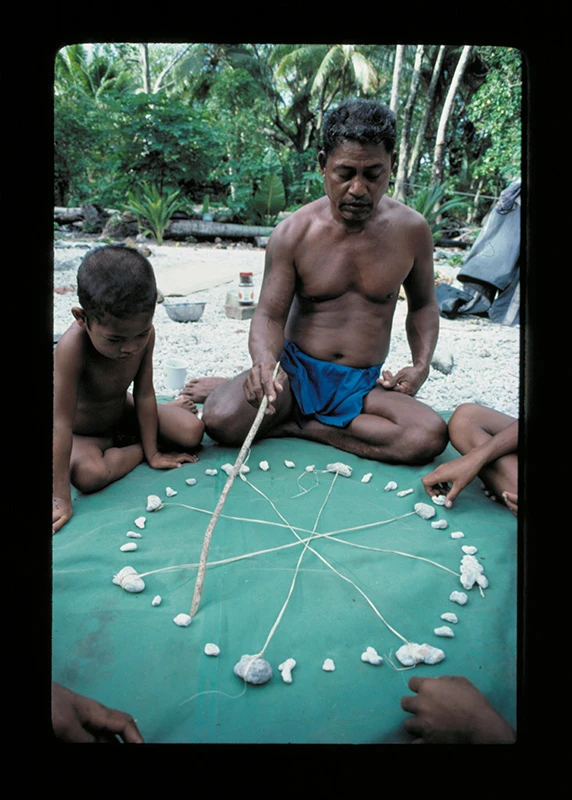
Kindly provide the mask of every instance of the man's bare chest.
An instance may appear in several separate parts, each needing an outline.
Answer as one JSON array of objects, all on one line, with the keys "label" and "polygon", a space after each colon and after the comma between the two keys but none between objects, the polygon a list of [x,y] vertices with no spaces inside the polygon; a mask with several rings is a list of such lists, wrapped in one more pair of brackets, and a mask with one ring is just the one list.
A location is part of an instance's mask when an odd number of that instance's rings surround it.
[{"label": "man's bare chest", "polygon": [[297,277],[297,292],[303,298],[316,301],[330,299],[342,296],[351,292],[356,293],[373,302],[380,303],[391,301],[413,266],[413,256],[407,247],[399,247],[392,243],[371,242],[366,245],[356,242],[356,244],[346,243],[341,246],[329,246],[315,247],[303,254],[296,263]]}]

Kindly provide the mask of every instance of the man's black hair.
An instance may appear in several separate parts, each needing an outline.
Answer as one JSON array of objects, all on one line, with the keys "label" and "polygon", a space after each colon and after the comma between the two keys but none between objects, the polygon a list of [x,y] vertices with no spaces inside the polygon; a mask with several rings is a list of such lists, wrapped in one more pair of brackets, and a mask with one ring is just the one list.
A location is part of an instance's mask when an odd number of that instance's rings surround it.
[{"label": "man's black hair", "polygon": [[89,320],[93,319],[100,320],[106,313],[117,318],[125,318],[141,313],[154,311],[157,298],[157,290],[155,276],[150,262],[135,249],[122,245],[109,245],[95,248],[86,254],[77,272],[78,299]]},{"label": "man's black hair", "polygon": [[331,110],[325,115],[322,131],[322,149],[327,157],[342,141],[356,141],[362,144],[383,144],[389,154],[393,153],[396,143],[396,119],[394,114],[389,108],[374,100],[360,99],[351,99]]}]

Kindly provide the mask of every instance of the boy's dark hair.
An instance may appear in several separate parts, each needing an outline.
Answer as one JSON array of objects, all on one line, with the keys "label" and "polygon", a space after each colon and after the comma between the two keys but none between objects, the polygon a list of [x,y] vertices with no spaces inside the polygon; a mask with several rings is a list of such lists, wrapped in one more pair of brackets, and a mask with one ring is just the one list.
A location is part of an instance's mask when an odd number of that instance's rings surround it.
[{"label": "boy's dark hair", "polygon": [[389,108],[374,100],[360,99],[353,99],[345,102],[328,112],[325,117],[322,129],[322,149],[327,157],[344,140],[356,141],[362,144],[383,144],[389,154],[393,153],[396,143],[396,119],[394,114]]},{"label": "boy's dark hair", "polygon": [[82,262],[77,273],[78,299],[88,319],[100,320],[106,313],[118,318],[123,318],[146,312],[154,312],[157,298],[156,281],[152,266],[146,258],[135,249],[122,245],[108,245],[96,248],[87,253]]}]

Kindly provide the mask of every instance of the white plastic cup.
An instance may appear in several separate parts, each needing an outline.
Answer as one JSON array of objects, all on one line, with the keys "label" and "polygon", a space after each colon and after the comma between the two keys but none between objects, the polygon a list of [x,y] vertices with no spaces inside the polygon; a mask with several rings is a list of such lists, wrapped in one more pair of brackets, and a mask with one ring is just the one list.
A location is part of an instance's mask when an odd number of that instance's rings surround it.
[{"label": "white plastic cup", "polygon": [[166,385],[169,389],[176,390],[182,389],[185,384],[188,365],[184,359],[178,358],[171,358],[166,361],[165,368],[165,381]]}]

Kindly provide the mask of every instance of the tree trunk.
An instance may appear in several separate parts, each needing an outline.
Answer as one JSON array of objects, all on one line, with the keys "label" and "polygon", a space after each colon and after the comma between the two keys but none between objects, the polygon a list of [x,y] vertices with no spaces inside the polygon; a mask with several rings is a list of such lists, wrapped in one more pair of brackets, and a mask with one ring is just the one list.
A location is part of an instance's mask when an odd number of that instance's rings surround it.
[{"label": "tree trunk", "polygon": [[399,83],[404,51],[404,45],[396,45],[396,49],[394,65],[392,89],[390,104],[390,108],[397,116],[397,112],[399,89]]},{"label": "tree trunk", "polygon": [[416,141],[409,162],[408,169],[409,181],[414,182],[418,170],[421,153],[421,148],[423,144],[429,119],[432,109],[435,92],[442,66],[446,47],[445,45],[441,45],[436,58],[430,83],[427,94],[422,118],[417,133]]},{"label": "tree trunk", "polygon": [[141,59],[143,83],[143,89],[144,93],[149,94],[151,85],[150,74],[149,52],[147,43],[141,43]]},{"label": "tree trunk", "polygon": [[238,238],[249,238],[269,236],[273,230],[273,226],[262,226],[212,222],[176,219],[167,224],[164,235],[164,239],[178,239],[183,240],[190,236]]},{"label": "tree trunk", "polygon": [[472,46],[464,46],[456,68],[453,77],[443,108],[437,133],[432,172],[432,184],[441,183],[443,178],[446,137],[446,130],[451,114],[453,105],[453,101],[472,50]]},{"label": "tree trunk", "polygon": [[411,122],[413,113],[413,109],[420,81],[421,68],[424,52],[424,45],[418,45],[417,47],[410,89],[405,108],[402,123],[402,128],[401,141],[399,151],[398,170],[393,195],[394,199],[404,202],[408,193],[408,164],[411,136]]}]

